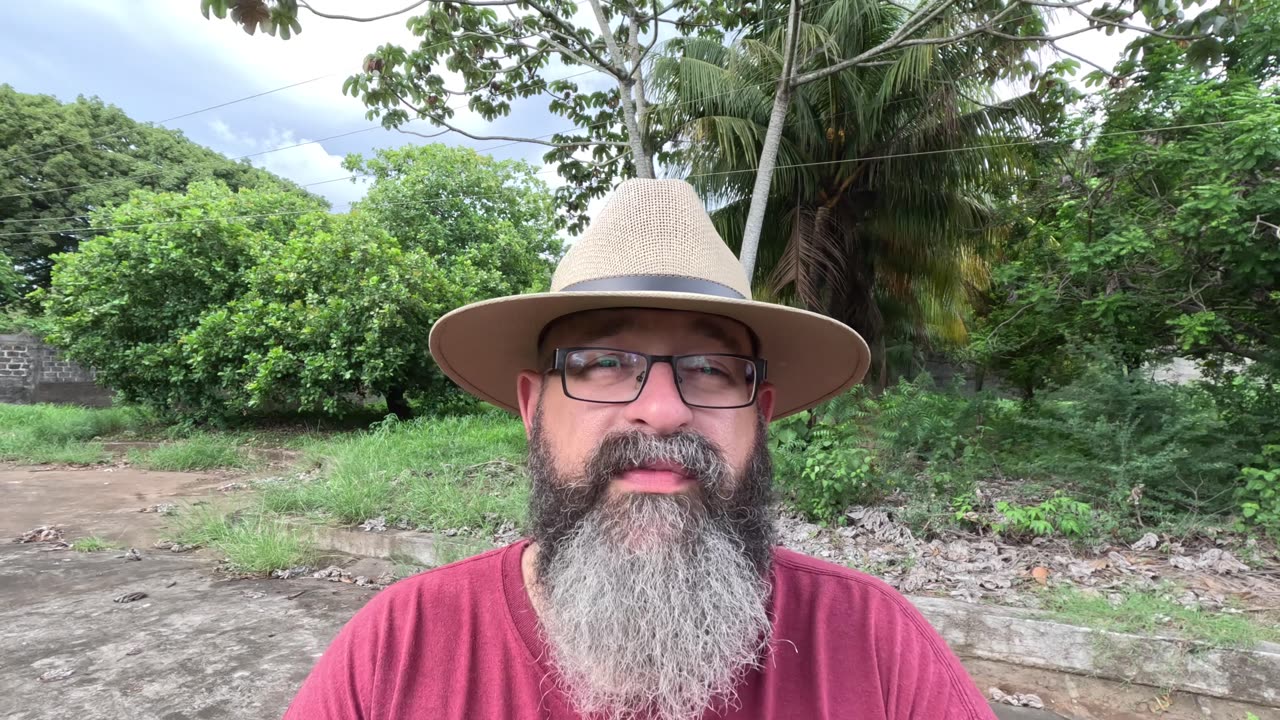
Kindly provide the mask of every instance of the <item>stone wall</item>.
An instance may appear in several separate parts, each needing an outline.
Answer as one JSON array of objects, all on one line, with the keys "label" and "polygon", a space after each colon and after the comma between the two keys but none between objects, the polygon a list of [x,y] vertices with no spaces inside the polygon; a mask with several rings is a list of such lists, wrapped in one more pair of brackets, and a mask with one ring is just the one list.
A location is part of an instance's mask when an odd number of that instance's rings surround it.
[{"label": "stone wall", "polygon": [[25,404],[46,402],[104,407],[112,404],[111,391],[96,385],[94,372],[61,357],[55,348],[28,334],[8,335],[0,334],[0,402]]}]

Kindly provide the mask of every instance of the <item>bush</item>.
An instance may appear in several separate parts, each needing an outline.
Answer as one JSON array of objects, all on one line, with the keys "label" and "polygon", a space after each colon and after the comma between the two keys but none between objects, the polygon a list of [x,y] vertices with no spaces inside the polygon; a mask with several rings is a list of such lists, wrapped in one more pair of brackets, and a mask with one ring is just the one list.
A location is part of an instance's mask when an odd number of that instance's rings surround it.
[{"label": "bush", "polygon": [[1219,513],[1229,509],[1241,451],[1238,438],[1231,437],[1210,396],[1194,387],[1161,384],[1113,366],[1095,362],[1073,383],[1049,392],[1024,409],[1005,448],[1006,463],[1011,471],[1069,486],[1074,493],[1096,503],[1135,511]]},{"label": "bush", "polygon": [[1280,445],[1267,445],[1253,465],[1242,469],[1240,479],[1243,485],[1237,494],[1241,514],[1246,522],[1260,527],[1280,538]]}]

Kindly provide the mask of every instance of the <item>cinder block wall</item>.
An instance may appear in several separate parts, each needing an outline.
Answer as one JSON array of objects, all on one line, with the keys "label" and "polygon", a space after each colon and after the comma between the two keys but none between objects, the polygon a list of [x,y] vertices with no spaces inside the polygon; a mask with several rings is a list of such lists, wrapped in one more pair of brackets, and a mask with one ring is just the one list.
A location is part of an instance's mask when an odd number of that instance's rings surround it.
[{"label": "cinder block wall", "polygon": [[110,406],[113,396],[110,391],[97,385],[95,381],[95,373],[59,356],[57,349],[28,334],[0,334],[0,402],[24,404],[44,402],[93,406]]}]

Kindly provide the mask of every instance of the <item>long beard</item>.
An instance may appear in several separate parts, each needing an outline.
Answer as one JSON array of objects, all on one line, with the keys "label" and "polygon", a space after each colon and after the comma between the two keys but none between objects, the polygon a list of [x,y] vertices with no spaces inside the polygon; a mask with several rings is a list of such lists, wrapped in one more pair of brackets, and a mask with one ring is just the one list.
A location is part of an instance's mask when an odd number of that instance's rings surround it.
[{"label": "long beard", "polygon": [[[767,512],[772,473],[761,420],[750,462],[735,474],[716,447],[693,432],[663,438],[636,432],[611,435],[601,443],[582,478],[558,477],[541,426],[540,412],[532,433],[529,465],[533,481],[531,508],[533,536],[539,545],[537,572],[542,627],[561,688],[581,713],[592,717],[684,720],[701,717],[707,709],[731,706],[741,676],[761,663],[772,629],[766,610],[770,591],[767,574],[774,535]],[[630,467],[660,461],[682,464],[698,482],[699,492],[692,495],[605,494],[610,480]]]}]

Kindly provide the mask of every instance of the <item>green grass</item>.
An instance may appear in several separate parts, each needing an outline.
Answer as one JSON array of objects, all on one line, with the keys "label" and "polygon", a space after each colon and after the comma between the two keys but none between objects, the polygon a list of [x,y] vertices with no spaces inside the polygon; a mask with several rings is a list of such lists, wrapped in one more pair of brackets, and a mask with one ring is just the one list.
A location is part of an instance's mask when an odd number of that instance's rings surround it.
[{"label": "green grass", "polygon": [[1280,628],[1256,622],[1246,615],[1187,608],[1173,600],[1177,593],[1169,588],[1155,592],[1132,589],[1116,591],[1121,600],[1114,604],[1104,595],[1087,594],[1069,586],[1044,590],[1041,599],[1044,608],[1067,622],[1092,628],[1147,635],[1155,634],[1174,635],[1220,647],[1247,647],[1259,641],[1280,642]]},{"label": "green grass", "polygon": [[266,508],[274,512],[299,514],[314,513],[352,524],[383,515],[390,523],[403,522],[412,526],[432,529],[471,528],[488,532],[507,522],[522,524],[529,492],[522,466],[525,444],[523,426],[511,417],[495,413],[463,417],[425,418],[406,423],[394,423],[374,430],[312,444],[304,450],[307,459],[322,466],[319,477],[309,481],[291,481],[267,487],[263,495]]},{"label": "green grass", "polygon": [[0,404],[0,460],[39,464],[53,463],[90,464],[106,461],[107,456],[97,439],[143,428],[154,422],[148,414],[135,408],[112,408],[98,409],[49,405],[22,405]]},{"label": "green grass", "polygon": [[71,550],[79,552],[97,552],[115,549],[119,546],[111,542],[96,536],[86,536],[75,540],[71,544]]},{"label": "green grass", "polygon": [[223,468],[245,468],[251,461],[230,437],[202,434],[147,450],[134,450],[129,453],[130,464],[150,470],[167,471],[202,471]]},{"label": "green grass", "polygon": [[176,533],[174,539],[181,543],[214,549],[225,556],[228,566],[238,572],[265,574],[277,569],[283,569],[312,562],[315,556],[314,549],[310,540],[299,535],[299,531],[268,515],[258,512],[234,511],[211,505],[192,505],[179,510],[175,523]]}]

